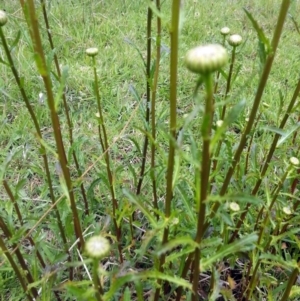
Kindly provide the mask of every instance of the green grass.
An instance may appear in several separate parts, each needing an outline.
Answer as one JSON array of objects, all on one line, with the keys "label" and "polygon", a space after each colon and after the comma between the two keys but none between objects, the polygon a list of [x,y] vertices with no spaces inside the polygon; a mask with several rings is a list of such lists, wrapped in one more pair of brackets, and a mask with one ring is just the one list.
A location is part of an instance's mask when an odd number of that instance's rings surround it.
[{"label": "green grass", "polygon": [[[68,108],[73,123],[73,145],[68,140],[68,125],[61,101],[57,109],[69,165],[80,223],[85,239],[97,233],[107,237],[113,246],[110,255],[101,261],[100,279],[105,293],[104,298],[95,295],[87,270],[92,273],[93,265],[84,252],[78,249],[73,225],[74,212],[66,195],[65,185],[58,164],[57,152],[44,83],[36,68],[33,45],[19,1],[7,1],[0,9],[5,9],[10,21],[2,29],[10,46],[20,32],[20,38],[11,53],[16,67],[24,81],[24,87],[40,126],[52,177],[54,192],[73,262],[68,263],[56,216],[52,207],[48,184],[35,129],[9,67],[0,63],[0,131],[1,182],[6,179],[23,216],[23,226],[18,221],[14,206],[2,184],[0,187],[1,217],[13,235],[10,239],[0,232],[8,249],[13,250],[13,244],[21,241],[21,252],[28,263],[35,283],[31,285],[41,291],[40,300],[117,300],[124,294],[124,300],[151,300],[156,290],[159,300],[170,300],[180,293],[178,287],[186,285],[183,293],[188,300],[197,300],[188,287],[189,274],[179,278],[189,253],[194,254],[194,241],[197,232],[201,160],[202,161],[202,137],[200,129],[203,120],[206,86],[200,86],[197,97],[193,97],[197,76],[186,69],[184,59],[187,50],[200,44],[222,43],[221,28],[228,25],[232,32],[243,36],[243,44],[237,48],[232,88],[226,100],[227,113],[242,100],[246,102],[241,112],[232,118],[230,125],[219,139],[224,139],[220,149],[216,171],[211,171],[210,179],[213,180],[211,193],[206,201],[206,216],[203,222],[209,228],[201,239],[201,300],[243,300],[237,293],[247,293],[240,280],[235,279],[236,287],[230,282],[234,271],[245,273],[242,278],[248,285],[253,274],[258,278],[254,280],[253,291],[248,300],[288,300],[290,280],[298,273],[297,254],[289,254],[294,246],[299,251],[297,211],[292,210],[292,219],[283,211],[298,203],[297,189],[294,194],[291,192],[292,182],[297,176],[295,168],[282,183],[280,181],[289,166],[289,157],[299,156],[299,135],[293,143],[293,133],[277,148],[257,194],[250,196],[254,186],[260,176],[259,171],[274,138],[274,129],[278,128],[297,84],[300,61],[298,56],[298,33],[291,17],[298,23],[299,1],[292,1],[268,81],[261,100],[258,123],[250,133],[254,137],[247,156],[247,142],[225,195],[219,195],[226,173],[231,163],[250,115],[264,63],[260,60],[257,33],[243,9],[244,6],[253,16],[271,42],[280,9],[280,1],[185,1],[183,22],[178,44],[177,125],[176,134],[183,127],[181,142],[178,144],[170,143],[170,30],[172,13],[171,1],[162,2],[161,62],[156,100],[156,178],[159,211],[153,210],[152,181],[150,167],[151,139],[147,150],[145,177],[140,195],[136,193],[142,159],[144,135],[152,130],[146,123],[146,77],[144,63],[147,57],[147,1],[50,1],[47,4],[51,33],[61,68],[69,71],[65,85]],[[98,133],[92,60],[84,53],[90,47],[99,47],[99,54],[96,57],[99,88],[109,148],[110,165],[118,208],[113,209],[109,178]],[[0,300],[26,300],[25,294],[4,254],[0,253]],[[175,147],[173,189],[170,215],[166,211],[167,176],[171,175],[168,168],[169,149]],[[222,76],[215,96],[213,135],[217,132],[216,121],[218,121],[224,104],[224,95],[227,80]],[[47,39],[45,27],[39,1],[36,1],[36,10],[41,24],[43,48],[49,62],[54,58]],[[256,221],[260,209],[270,205],[278,184],[281,187],[269,221],[265,210],[261,220]],[[46,269],[41,268],[35,252],[27,239],[23,241],[26,232],[33,228],[31,236],[46,263]],[[298,103],[295,105],[284,129],[287,132],[296,126]],[[250,204],[237,237],[229,241],[247,204]],[[156,16],[154,14],[151,63],[155,62]],[[55,96],[60,89],[53,63],[51,76]],[[90,213],[86,215],[80,185],[82,183],[86,191]],[[258,245],[255,226],[265,228],[262,241]],[[71,154],[75,152],[83,177],[80,179]],[[289,300],[297,300],[299,288],[295,284]],[[229,209],[230,202],[239,203],[240,211],[234,212]],[[75,268],[73,281],[68,282],[70,265]],[[0,43],[0,58],[6,62],[5,51]],[[118,239],[115,221],[123,231]],[[288,244],[287,255],[283,258],[283,244]],[[212,211],[216,203],[220,206],[214,217]],[[221,280],[231,284],[219,288]],[[258,273],[254,274],[254,268],[259,261]],[[217,299],[220,289],[223,299]],[[249,155],[247,170],[244,163]],[[224,44],[230,54],[231,46]],[[223,70],[228,74],[229,64]],[[268,247],[268,238],[273,237]],[[279,232],[287,225],[283,234]]]}]

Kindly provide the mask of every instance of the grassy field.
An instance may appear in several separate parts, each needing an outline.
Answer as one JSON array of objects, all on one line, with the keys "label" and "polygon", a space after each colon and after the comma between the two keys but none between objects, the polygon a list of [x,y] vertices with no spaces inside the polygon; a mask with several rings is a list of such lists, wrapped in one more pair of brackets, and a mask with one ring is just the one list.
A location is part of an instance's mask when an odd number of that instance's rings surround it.
[{"label": "grassy field", "polygon": [[[11,49],[10,53],[41,131],[40,139],[10,68],[2,41],[0,45],[0,104],[1,108],[0,153],[1,246],[0,261],[0,300],[33,300],[39,294],[39,300],[164,300],[251,300],[299,300],[298,274],[299,222],[297,215],[299,199],[299,167],[293,168],[289,158],[299,156],[299,135],[295,135],[298,129],[299,102],[289,107],[299,80],[299,57],[300,35],[297,26],[300,1],[291,2],[270,74],[263,90],[255,120],[251,119],[255,100],[272,52],[263,51],[268,46],[262,32],[270,42],[278,22],[281,1],[220,1],[186,0],[180,11],[181,19],[178,49],[178,79],[170,85],[170,75],[175,65],[170,39],[171,21],[175,13],[171,1],[161,1],[162,20],[159,70],[155,102],[156,136],[154,140],[151,123],[146,117],[147,105],[147,59],[152,69],[148,82],[153,85],[156,64],[157,16],[153,12],[151,38],[151,55],[147,49],[147,1],[137,0],[93,1],[59,0],[45,1],[55,50],[50,49],[40,1],[35,1],[43,48],[56,104],[55,113],[60,122],[60,129],[53,126],[48,102],[49,97],[42,74],[37,70],[34,44],[20,2],[12,0],[1,4],[0,9],[7,11],[8,21],[1,29]],[[197,76],[186,69],[185,56],[189,49],[201,44],[224,43],[220,30],[225,26],[230,27],[230,34],[240,34],[243,41],[236,49],[230,92],[225,94],[233,48],[226,41],[224,45],[228,52],[229,62],[222,70],[214,97],[215,104],[208,155],[211,168],[208,172],[207,197],[202,199],[205,153],[205,104],[209,95],[207,86],[203,84],[195,95]],[[91,259],[80,243],[80,235],[86,240],[95,235],[106,237],[111,245],[111,253],[100,260]],[[28,290],[26,295],[5,253],[5,246],[10,252],[18,247],[33,277],[28,280],[28,271],[19,263]],[[86,55],[86,48],[96,47],[100,50],[95,60],[104,122],[99,115],[92,58]],[[145,136],[149,139],[142,189],[138,189]],[[224,194],[224,183],[239,147],[242,151]],[[67,160],[65,166],[59,153],[56,133],[61,132]],[[73,141],[69,140],[70,127],[61,97],[64,90],[68,107],[67,111],[72,122]],[[74,210],[64,170],[68,170],[76,204]],[[43,153],[47,157],[52,183],[52,196],[43,159]],[[225,104],[228,111],[222,127],[216,126]],[[268,162],[266,157],[277,134],[279,141]],[[52,61],[56,55],[63,75],[60,79]],[[243,9],[250,12],[262,30],[257,30]],[[67,242],[62,239],[56,211],[60,216]],[[83,235],[76,232],[76,212]],[[183,273],[189,259],[193,263],[189,273]],[[243,136],[252,120],[253,124],[242,145]],[[151,155],[155,156],[155,169],[150,167]],[[175,102],[169,92],[176,89]],[[282,128],[282,122],[286,113],[288,119]],[[172,107],[177,117],[175,128]],[[261,179],[259,189],[254,192],[254,188]],[[57,201],[57,211],[54,210],[53,200]],[[268,170],[262,174],[264,164]],[[39,254],[46,264],[41,264]],[[22,216],[17,216],[18,207]],[[172,201],[169,207],[168,195]]]}]

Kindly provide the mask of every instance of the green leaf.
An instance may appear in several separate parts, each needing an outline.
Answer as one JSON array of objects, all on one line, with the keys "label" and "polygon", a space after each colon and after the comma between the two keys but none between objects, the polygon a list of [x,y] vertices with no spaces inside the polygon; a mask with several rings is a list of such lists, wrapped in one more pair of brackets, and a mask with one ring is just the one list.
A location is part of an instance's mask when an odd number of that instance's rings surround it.
[{"label": "green leaf", "polygon": [[68,67],[66,66],[65,65],[62,69],[62,71],[60,81],[60,85],[55,97],[55,110],[57,110],[59,103],[62,98],[66,84],[66,82],[68,75]]},{"label": "green leaf", "polygon": [[153,226],[155,226],[157,224],[156,220],[153,215],[148,209],[145,205],[145,203],[138,199],[138,198],[136,195],[125,189],[123,189],[123,191],[124,195],[128,197],[129,201],[136,205],[143,213],[147,218],[152,225]]},{"label": "green leaf", "polygon": [[160,18],[161,20],[165,20],[166,18],[164,14],[162,14],[162,13],[157,7],[154,2],[155,1],[151,1],[149,0],[148,2],[148,6],[156,16]]},{"label": "green leaf", "polygon": [[147,66],[142,54],[140,50],[129,38],[125,37],[124,39],[124,43],[125,42],[130,45],[133,46],[133,47],[138,53],[143,63],[145,70],[147,69]]},{"label": "green leaf", "polygon": [[21,35],[21,31],[19,30],[16,37],[12,43],[10,47],[10,52],[13,50],[18,43],[20,39]]},{"label": "green leaf", "polygon": [[298,123],[291,128],[290,130],[286,132],[278,142],[276,147],[278,147],[286,141],[295,131],[299,129],[300,125],[300,122]]},{"label": "green leaf", "polygon": [[104,294],[103,299],[105,301],[110,301],[118,290],[125,284],[129,282],[133,282],[151,279],[156,280],[158,279],[172,283],[178,286],[180,286],[189,290],[192,290],[192,285],[187,281],[183,279],[168,275],[162,273],[157,271],[147,271],[139,273],[135,273],[134,271],[126,275],[115,279],[110,288],[108,292]]},{"label": "green leaf", "polygon": [[169,241],[165,244],[159,247],[157,251],[155,252],[158,257],[164,254],[181,245],[184,246],[189,245],[187,246],[191,246],[194,249],[200,246],[191,238],[189,237],[184,236],[186,237],[179,237]]},{"label": "green leaf", "polygon": [[257,233],[253,233],[243,238],[228,245],[225,245],[220,248],[216,253],[207,258],[202,258],[200,262],[201,268],[201,270],[206,270],[210,268],[214,263],[220,260],[229,255],[235,254],[236,253],[248,251],[253,249],[257,246],[255,244],[258,238]]},{"label": "green leaf", "polygon": [[234,106],[229,112],[226,117],[221,127],[218,127],[216,131],[214,136],[212,138],[210,145],[210,149],[213,153],[214,148],[216,147],[217,143],[221,138],[222,136],[226,131],[228,127],[229,126],[238,119],[239,115],[241,114],[244,109],[246,104],[246,100],[244,99],[235,104]]},{"label": "green leaf", "polygon": [[262,29],[249,11],[245,8],[244,9],[244,10],[247,16],[251,22],[258,35],[258,37],[261,44],[261,48],[263,44],[264,49],[264,53],[265,59],[267,55],[268,55],[272,52],[272,48],[269,40],[265,35]]}]

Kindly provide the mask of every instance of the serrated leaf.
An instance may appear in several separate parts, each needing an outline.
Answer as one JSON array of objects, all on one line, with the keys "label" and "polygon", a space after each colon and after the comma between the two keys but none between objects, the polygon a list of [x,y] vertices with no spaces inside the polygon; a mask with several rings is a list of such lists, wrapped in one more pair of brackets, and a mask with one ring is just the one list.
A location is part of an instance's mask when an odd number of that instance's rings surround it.
[{"label": "serrated leaf", "polygon": [[186,245],[190,246],[195,249],[196,248],[200,246],[191,238],[189,237],[184,236],[186,237],[179,237],[169,241],[165,244],[159,247],[157,251],[155,252],[157,256],[160,256],[166,253],[179,246],[186,246]]},{"label": "serrated leaf", "polygon": [[200,262],[201,270],[206,270],[210,268],[213,264],[219,260],[220,260],[229,255],[235,254],[236,253],[248,251],[253,249],[257,246],[255,244],[257,241],[258,237],[256,233],[253,233],[249,235],[228,245],[225,245],[220,248],[216,253],[207,258],[202,258]]},{"label": "serrated leaf", "polygon": [[292,127],[289,131],[285,132],[285,133],[278,142],[276,147],[278,147],[288,139],[295,131],[299,129],[300,125],[300,122],[298,123]]},{"label": "serrated leaf", "polygon": [[157,271],[146,271],[144,272],[139,273],[131,272],[131,273],[121,277],[115,279],[110,288],[108,292],[104,294],[103,299],[105,301],[110,301],[117,291],[127,283],[129,282],[133,282],[145,280],[150,279],[156,280],[158,279],[172,283],[192,291],[192,285],[187,281],[183,279],[168,275],[162,273]]},{"label": "serrated leaf", "polygon": [[20,39],[21,35],[21,31],[19,30],[16,37],[12,43],[10,47],[10,52],[13,50],[18,43]]},{"label": "serrated leaf", "polygon": [[269,39],[266,37],[262,29],[249,11],[245,8],[244,9],[244,10],[247,16],[251,22],[258,35],[259,40],[264,46],[265,54],[267,55],[271,53],[272,49]]}]

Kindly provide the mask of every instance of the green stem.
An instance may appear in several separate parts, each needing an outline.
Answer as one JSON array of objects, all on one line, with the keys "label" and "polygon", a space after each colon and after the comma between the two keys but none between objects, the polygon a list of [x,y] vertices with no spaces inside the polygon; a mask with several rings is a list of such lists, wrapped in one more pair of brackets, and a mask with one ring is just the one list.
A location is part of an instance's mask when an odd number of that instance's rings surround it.
[{"label": "green stem", "polygon": [[[281,135],[277,134],[277,132],[274,136],[271,146],[262,166],[260,172],[260,177],[257,181],[251,193],[254,197],[257,193],[259,189],[263,179],[268,169],[276,148],[278,141],[281,136]],[[279,126],[279,129],[283,129],[294,107],[300,92],[300,80],[299,80],[291,100],[285,114]],[[248,211],[247,209],[250,207],[250,204],[247,204],[246,208],[240,218],[236,226],[236,229],[232,235],[232,240],[236,236],[239,230],[242,225]]]},{"label": "green stem", "polygon": [[[3,180],[3,185],[16,211],[18,219],[22,227],[24,224],[23,219],[17,202],[6,180]],[[46,266],[46,265],[41,254],[36,248],[35,243],[32,238],[33,237],[29,236],[28,239],[32,247],[35,248],[37,256],[39,260],[42,267],[45,268]],[[28,230],[25,232],[27,233],[30,231]]]},{"label": "green stem", "polygon": [[299,272],[298,268],[295,268],[292,272],[290,276],[284,293],[280,301],[285,301],[289,300],[289,296],[292,288],[294,286],[298,276]]},{"label": "green stem", "polygon": [[[213,74],[210,73],[206,75],[205,74],[204,78],[207,96],[206,97],[205,110],[201,132],[202,132],[203,145],[202,158],[200,177],[201,179],[200,196],[198,214],[198,218],[197,231],[195,241],[196,243],[200,244],[204,231],[205,218],[206,208],[206,202],[208,197],[209,191],[209,179],[211,163],[210,144],[212,123],[214,110],[213,105]],[[192,297],[192,301],[198,300],[197,293],[199,278],[200,270],[199,266],[201,253],[200,248],[196,248],[195,252],[194,263],[193,289],[194,293]]]},{"label": "green stem", "polygon": [[[282,3],[277,23],[272,42],[272,52],[268,54],[265,65],[263,70],[255,97],[254,101],[247,125],[243,133],[238,147],[235,154],[231,165],[227,172],[227,173],[220,191],[220,196],[224,196],[228,188],[231,179],[242,153],[245,146],[255,120],[255,117],[268,79],[274,59],[279,42],[283,27],[286,15],[290,4],[290,0],[283,0]],[[210,218],[214,217],[221,203],[215,203],[210,214]],[[208,226],[208,223],[205,224],[205,230]]]},{"label": "green stem", "polygon": [[[99,91],[98,78],[96,66],[96,61],[95,56],[92,57],[93,65],[95,92],[99,116],[99,124],[98,128],[99,134],[99,138],[102,148],[103,152],[105,155],[106,167],[112,200],[113,218],[113,222],[115,227],[118,244],[119,257],[121,264],[123,261],[121,243],[121,227],[117,224],[116,212],[118,208],[118,204],[117,200],[115,196],[114,185],[114,180],[111,169],[110,165],[109,146],[108,141],[105,124],[102,110],[100,93]],[[103,134],[103,139],[101,138]],[[102,129],[102,134],[101,132]]]},{"label": "green stem", "polygon": [[[172,21],[170,31],[171,46],[170,61],[170,129],[169,150],[167,171],[167,184],[166,188],[165,211],[165,218],[169,218],[171,214],[171,203],[173,196],[173,177],[175,154],[176,129],[177,113],[177,83],[178,73],[177,75],[178,67],[178,54],[179,32],[180,0],[173,0],[172,5]],[[169,226],[164,229],[162,244],[163,245],[168,242]],[[165,261],[165,253],[160,257],[158,269],[161,273],[163,270],[163,265]],[[158,301],[160,294],[160,288],[157,288],[154,297],[154,301]],[[158,281],[158,285],[160,285],[161,281]]]},{"label": "green stem", "polygon": [[[147,52],[146,73],[146,116],[145,120],[149,129],[150,117],[150,108],[151,88],[150,84],[151,82],[151,45],[152,39],[151,35],[152,25],[152,10],[149,6],[148,8],[147,19]],[[147,134],[145,134],[144,141],[142,160],[141,168],[136,194],[138,195],[140,194],[143,181],[146,163],[146,159],[148,147],[149,139]],[[148,130],[147,128],[146,131]]]},{"label": "green stem", "polygon": [[25,2],[28,6],[29,17],[28,24],[31,30],[31,35],[34,47],[36,58],[36,62],[41,76],[43,80],[46,91],[49,110],[56,144],[59,162],[66,185],[68,191],[74,225],[75,234],[78,241],[78,248],[80,249],[83,247],[84,243],[82,232],[73,190],[71,178],[63,142],[61,131],[59,118],[56,110],[55,101],[52,88],[52,83],[46,62],[42,43],[40,34],[39,29],[38,19],[35,12],[35,5],[33,0],[29,0]]},{"label": "green stem", "polygon": [[[155,168],[156,170],[155,161],[155,153],[156,149],[155,145],[156,141],[156,116],[155,116],[157,88],[158,82],[160,64],[161,42],[161,18],[157,16],[157,25],[156,48],[156,62],[153,83],[151,99],[151,124],[152,134],[151,155],[151,172],[153,191],[153,205],[154,209],[158,210],[158,203],[156,183],[156,179]],[[159,11],[160,9],[160,0],[156,0],[156,6]],[[157,221],[159,217],[158,213],[155,213]]]},{"label": "green stem", "polygon": [[[58,58],[55,49],[48,20],[48,19],[45,0],[40,0],[41,2],[44,19],[46,27],[47,34],[50,46],[54,54],[54,61],[58,77],[59,78],[61,78],[61,73]],[[69,137],[70,145],[72,146],[74,142],[73,137],[73,126],[72,121],[70,115],[65,92],[63,92],[62,97],[64,109],[66,116],[69,133]],[[89,213],[88,203],[85,190],[83,183],[81,183],[80,186],[81,192],[84,202],[85,210],[85,214],[88,215]],[[82,172],[80,168],[78,160],[74,149],[72,153],[75,165],[79,178],[82,176]]]},{"label": "green stem", "polygon": [[[18,72],[16,68],[13,60],[7,43],[1,27],[0,28],[0,36],[4,50],[6,55],[19,90],[24,101],[27,109],[33,122],[39,142],[43,141],[42,140],[42,136],[39,124],[31,104],[28,98]],[[52,204],[56,202],[54,194],[52,181],[45,147],[41,142],[40,147],[43,160],[45,168],[47,181],[51,200]],[[57,206],[54,206],[54,209],[61,237],[63,241],[65,251],[68,255],[68,261],[71,262],[71,258],[70,253],[68,249],[66,236],[61,219]],[[70,267],[70,278],[72,281],[73,275],[73,269],[74,268]]]},{"label": "green stem", "polygon": [[6,246],[3,240],[1,234],[0,237],[0,247],[2,251],[5,255],[14,271],[18,279],[19,280],[24,292],[25,293],[28,300],[30,301],[34,301],[36,299],[29,294],[27,285],[18,266],[14,260],[12,256]]},{"label": "green stem", "polygon": [[99,263],[97,259],[94,259],[93,262],[93,281],[95,292],[95,296],[97,301],[102,301],[103,290],[101,284],[101,282],[98,275],[98,267]]}]

